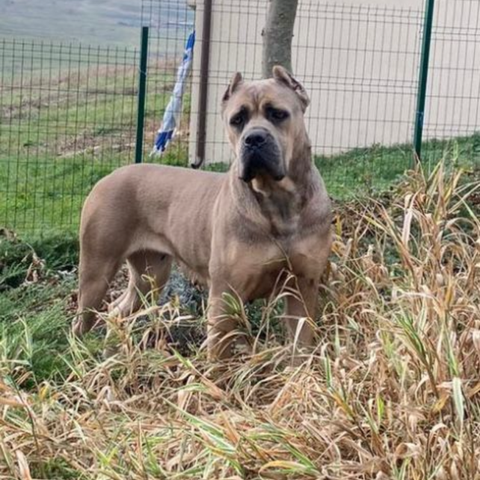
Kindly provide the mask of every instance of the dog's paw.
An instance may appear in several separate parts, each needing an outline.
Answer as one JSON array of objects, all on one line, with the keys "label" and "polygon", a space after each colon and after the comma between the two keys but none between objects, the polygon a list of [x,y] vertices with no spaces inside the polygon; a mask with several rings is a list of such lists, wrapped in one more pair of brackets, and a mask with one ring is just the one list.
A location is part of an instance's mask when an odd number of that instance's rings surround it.
[{"label": "dog's paw", "polygon": [[75,320],[72,326],[72,332],[74,336],[78,337],[82,337],[86,332],[84,326],[84,322],[80,319],[76,319],[78,320]]}]

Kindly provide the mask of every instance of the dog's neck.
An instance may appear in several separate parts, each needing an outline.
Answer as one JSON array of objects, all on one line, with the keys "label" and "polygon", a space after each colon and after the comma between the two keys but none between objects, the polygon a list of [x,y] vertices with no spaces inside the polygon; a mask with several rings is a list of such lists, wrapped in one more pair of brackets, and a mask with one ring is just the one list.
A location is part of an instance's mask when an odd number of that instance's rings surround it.
[{"label": "dog's neck", "polygon": [[279,182],[276,182],[270,178],[265,178],[260,176],[252,180],[250,188],[261,213],[268,225],[270,233],[276,236],[285,237],[290,235],[296,230],[302,203],[302,195],[294,181],[288,176]]}]

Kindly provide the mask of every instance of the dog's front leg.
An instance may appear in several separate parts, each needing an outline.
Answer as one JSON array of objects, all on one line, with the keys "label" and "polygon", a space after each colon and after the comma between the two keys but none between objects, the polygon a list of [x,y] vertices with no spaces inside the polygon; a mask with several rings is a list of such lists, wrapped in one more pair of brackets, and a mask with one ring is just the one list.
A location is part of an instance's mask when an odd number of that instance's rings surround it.
[{"label": "dog's front leg", "polygon": [[314,342],[314,325],[318,296],[319,280],[312,278],[298,277],[291,283],[292,294],[286,298],[285,320],[290,338],[292,342],[296,342],[296,347],[299,348],[311,347]]},{"label": "dog's front leg", "polygon": [[225,285],[214,285],[211,287],[209,296],[207,340],[208,356],[209,360],[225,359],[232,356],[232,351],[234,332],[236,325],[236,321],[233,315],[231,302],[228,301],[228,295],[232,299],[237,298],[237,294],[233,293],[232,290]]}]

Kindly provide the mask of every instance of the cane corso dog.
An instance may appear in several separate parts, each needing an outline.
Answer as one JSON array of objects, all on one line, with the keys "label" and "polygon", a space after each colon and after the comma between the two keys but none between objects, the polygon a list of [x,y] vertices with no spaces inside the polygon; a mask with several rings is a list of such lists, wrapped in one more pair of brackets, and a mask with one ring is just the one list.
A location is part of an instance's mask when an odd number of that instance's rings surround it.
[{"label": "cane corso dog", "polygon": [[126,316],[141,307],[143,297],[153,291],[158,294],[167,281],[174,261],[184,266],[209,288],[208,323],[208,351],[211,359],[230,357],[235,322],[226,305],[227,292],[245,302],[270,296],[281,286],[292,293],[286,295],[284,319],[291,337],[299,348],[311,346],[315,337],[313,327],[320,280],[331,250],[331,204],[320,175],[312,160],[311,144],[305,126],[304,115],[310,101],[304,87],[284,68],[278,66],[273,69],[273,78],[257,81],[244,81],[240,73],[235,74],[222,99],[222,114],[226,130],[235,158],[228,173],[217,173],[150,164],[132,165],[120,168],[97,183],[86,200],[81,217],[79,285],[79,313],[73,331],[80,335],[90,330],[95,322],[95,311],[100,308],[110,283],[124,261],[129,266],[129,283],[127,289],[110,307],[112,314]]}]

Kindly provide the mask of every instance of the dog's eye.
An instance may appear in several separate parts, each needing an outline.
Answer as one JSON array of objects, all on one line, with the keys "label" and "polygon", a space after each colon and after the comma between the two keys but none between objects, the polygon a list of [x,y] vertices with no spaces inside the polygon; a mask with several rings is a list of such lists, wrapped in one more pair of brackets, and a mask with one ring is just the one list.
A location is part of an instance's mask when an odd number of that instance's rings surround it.
[{"label": "dog's eye", "polygon": [[245,116],[244,112],[240,112],[232,117],[230,121],[230,124],[233,126],[239,127],[243,125],[245,121]]},{"label": "dog's eye", "polygon": [[289,117],[289,113],[287,111],[278,109],[272,109],[274,108],[270,109],[268,113],[271,120],[276,121],[282,121],[288,118]]}]

